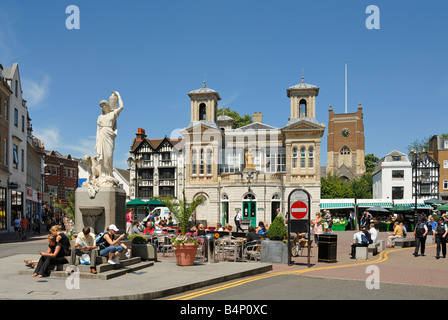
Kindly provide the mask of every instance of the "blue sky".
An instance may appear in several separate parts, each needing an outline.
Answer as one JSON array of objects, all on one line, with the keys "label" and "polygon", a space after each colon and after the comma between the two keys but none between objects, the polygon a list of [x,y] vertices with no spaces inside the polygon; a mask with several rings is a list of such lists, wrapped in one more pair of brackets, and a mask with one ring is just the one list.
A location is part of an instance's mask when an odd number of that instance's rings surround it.
[{"label": "blue sky", "polygon": [[[217,90],[222,98],[219,107],[225,106],[244,114],[263,113],[265,123],[278,127],[285,126],[291,111],[285,89],[300,82],[302,68],[307,83],[320,87],[316,110],[318,122],[327,123],[329,104],[338,113],[343,113],[345,101],[344,77],[345,60],[348,60],[348,112],[355,112],[360,101],[363,107],[365,131],[366,154],[373,153],[380,158],[395,149],[406,153],[408,145],[415,140],[447,132],[448,101],[447,21],[448,4],[444,1],[426,1],[342,0],[338,1],[260,0],[214,0],[130,1],[100,0],[91,1],[3,0],[0,4],[0,63],[7,67],[18,62],[35,135],[44,142],[46,148],[77,157],[94,153],[96,120],[100,112],[98,102],[109,97],[112,91],[119,90],[124,102],[124,109],[119,117],[114,166],[126,169],[130,145],[138,128],[144,128],[150,138],[162,138],[176,129],[185,127],[190,122],[190,100],[186,93],[201,87],[205,75],[207,87]],[[77,5],[80,11],[80,30],[70,30],[65,27],[67,5]],[[370,30],[365,27],[368,5],[376,5],[380,11],[380,30]],[[322,165],[326,164],[326,131],[322,139]]]}]

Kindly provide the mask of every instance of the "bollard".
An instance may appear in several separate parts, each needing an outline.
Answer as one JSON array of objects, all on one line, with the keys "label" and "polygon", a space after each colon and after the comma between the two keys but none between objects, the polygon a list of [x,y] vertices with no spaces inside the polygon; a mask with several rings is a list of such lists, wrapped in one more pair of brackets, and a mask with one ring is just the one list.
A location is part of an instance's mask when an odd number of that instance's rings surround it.
[{"label": "bollard", "polygon": [[206,242],[206,246],[207,262],[210,263],[215,263],[215,239],[213,235],[214,234],[208,234],[205,236]]}]

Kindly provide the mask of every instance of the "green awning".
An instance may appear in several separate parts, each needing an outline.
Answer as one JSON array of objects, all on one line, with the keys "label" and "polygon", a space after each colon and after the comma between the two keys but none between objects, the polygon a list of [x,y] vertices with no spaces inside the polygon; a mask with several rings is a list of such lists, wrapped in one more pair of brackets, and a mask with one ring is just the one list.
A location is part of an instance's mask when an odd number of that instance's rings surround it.
[{"label": "green awning", "polygon": [[330,209],[347,208],[354,208],[354,203],[321,203],[320,206],[321,209]]},{"label": "green awning", "polygon": [[361,202],[357,204],[359,208],[360,207],[367,207],[365,208],[372,207],[377,207],[390,208],[392,207],[392,203],[390,202]]}]

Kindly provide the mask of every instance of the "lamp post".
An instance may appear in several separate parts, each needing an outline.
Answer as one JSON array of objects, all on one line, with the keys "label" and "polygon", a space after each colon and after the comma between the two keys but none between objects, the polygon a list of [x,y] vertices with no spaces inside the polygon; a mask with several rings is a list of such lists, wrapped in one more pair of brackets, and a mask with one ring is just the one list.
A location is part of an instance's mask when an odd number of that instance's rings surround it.
[{"label": "lamp post", "polygon": [[143,160],[141,157],[137,158],[134,156],[136,158],[130,157],[129,157],[127,161],[129,168],[133,168],[131,167],[134,166],[135,177],[134,179],[135,185],[134,198],[138,198],[138,181],[139,183],[138,175],[138,167],[142,164]]},{"label": "lamp post", "polygon": [[418,190],[418,181],[422,181],[423,176],[422,175],[418,176],[418,164],[419,160],[426,161],[427,153],[424,148],[419,154],[416,150],[412,149],[411,150],[410,154],[409,152],[409,157],[411,161],[412,165],[413,180],[414,188],[415,203],[414,212],[414,227],[418,220],[417,202]]}]

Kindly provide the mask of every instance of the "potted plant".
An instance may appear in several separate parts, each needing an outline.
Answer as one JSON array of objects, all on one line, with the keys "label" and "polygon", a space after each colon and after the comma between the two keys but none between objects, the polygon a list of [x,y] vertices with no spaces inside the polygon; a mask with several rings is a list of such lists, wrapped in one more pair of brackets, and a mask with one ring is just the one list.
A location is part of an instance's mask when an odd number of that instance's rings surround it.
[{"label": "potted plant", "polygon": [[171,242],[175,250],[175,253],[178,265],[183,266],[188,266],[193,265],[197,250],[201,242],[199,238],[195,234],[187,233],[187,229],[189,226],[191,217],[198,206],[204,203],[206,197],[200,196],[196,197],[191,203],[187,202],[184,189],[182,195],[182,199],[180,200],[173,197],[166,197],[158,198],[171,212],[178,224],[181,234],[171,239]]},{"label": "potted plant", "polygon": [[283,217],[279,215],[273,221],[268,230],[267,235],[268,239],[261,241],[263,247],[260,253],[260,261],[264,262],[281,263],[288,264],[288,247],[287,242],[283,241],[286,235],[286,227],[285,222]]},{"label": "potted plant", "polygon": [[157,248],[154,244],[148,243],[148,239],[143,235],[139,234],[131,234],[127,236],[128,237],[126,238],[132,242],[132,256],[136,257],[140,257],[143,260],[152,260],[157,261]]}]

